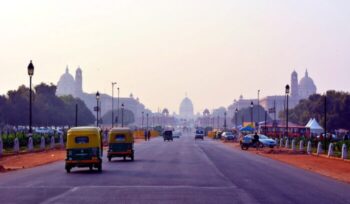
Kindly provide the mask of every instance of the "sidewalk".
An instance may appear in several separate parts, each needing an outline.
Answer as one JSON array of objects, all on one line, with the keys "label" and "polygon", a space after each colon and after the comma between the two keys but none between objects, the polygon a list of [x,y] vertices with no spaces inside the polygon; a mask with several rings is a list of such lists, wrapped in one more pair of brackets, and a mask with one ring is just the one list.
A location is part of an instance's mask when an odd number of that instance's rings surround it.
[{"label": "sidewalk", "polygon": [[[47,164],[58,161],[63,161],[66,157],[66,150],[54,149],[56,150],[50,150],[39,152],[10,155],[2,157],[0,157],[0,172],[4,172],[21,169],[30,168]],[[135,139],[135,143],[141,143],[145,141],[144,139]],[[106,149],[106,147],[103,148]]]}]

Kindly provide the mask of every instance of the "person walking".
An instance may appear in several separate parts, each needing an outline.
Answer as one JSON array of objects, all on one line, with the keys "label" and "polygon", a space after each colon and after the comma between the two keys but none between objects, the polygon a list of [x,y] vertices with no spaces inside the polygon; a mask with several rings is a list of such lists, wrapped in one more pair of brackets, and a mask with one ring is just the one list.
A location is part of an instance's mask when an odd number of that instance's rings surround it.
[{"label": "person walking", "polygon": [[151,135],[151,131],[149,130],[148,129],[147,136],[148,142],[150,139]]},{"label": "person walking", "polygon": [[255,144],[257,150],[259,150],[260,143],[259,142],[259,137],[256,131],[253,137],[253,144]]},{"label": "person walking", "polygon": [[148,134],[147,130],[144,130],[144,137],[146,142],[148,138],[147,134]]}]

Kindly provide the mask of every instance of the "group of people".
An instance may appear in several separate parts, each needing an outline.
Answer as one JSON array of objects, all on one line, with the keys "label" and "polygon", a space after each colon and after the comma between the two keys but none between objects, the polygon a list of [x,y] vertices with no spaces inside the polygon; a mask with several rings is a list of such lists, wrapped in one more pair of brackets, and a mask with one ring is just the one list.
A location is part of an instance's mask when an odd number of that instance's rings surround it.
[{"label": "group of people", "polygon": [[145,130],[144,133],[145,141],[149,141],[151,137],[151,131],[149,130]]}]

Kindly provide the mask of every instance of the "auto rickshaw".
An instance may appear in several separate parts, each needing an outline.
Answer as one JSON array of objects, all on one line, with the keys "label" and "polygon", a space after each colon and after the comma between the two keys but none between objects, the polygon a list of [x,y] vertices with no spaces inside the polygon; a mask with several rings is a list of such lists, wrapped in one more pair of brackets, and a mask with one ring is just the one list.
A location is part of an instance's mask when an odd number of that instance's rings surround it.
[{"label": "auto rickshaw", "polygon": [[130,157],[133,162],[134,158],[134,150],[133,145],[134,147],[134,141],[133,132],[128,128],[113,128],[109,131],[108,142],[108,151],[107,155],[108,161],[111,161],[113,157],[123,157],[124,160],[126,160],[126,157]]},{"label": "auto rickshaw", "polygon": [[100,128],[96,127],[75,127],[68,130],[67,134],[67,138],[66,147],[67,155],[65,164],[65,168],[68,174],[73,167],[89,167],[91,171],[93,168],[97,168],[100,173],[102,170],[102,159],[103,147],[102,140],[100,132],[101,132]]}]

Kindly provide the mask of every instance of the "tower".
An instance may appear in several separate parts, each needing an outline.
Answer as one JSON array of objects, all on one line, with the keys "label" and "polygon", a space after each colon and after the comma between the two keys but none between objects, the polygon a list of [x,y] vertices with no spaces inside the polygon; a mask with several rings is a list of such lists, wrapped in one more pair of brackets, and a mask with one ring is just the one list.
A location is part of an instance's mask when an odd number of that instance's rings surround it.
[{"label": "tower", "polygon": [[293,71],[291,75],[291,100],[298,100],[299,96],[299,90],[298,79],[298,75],[296,71]]},{"label": "tower", "polygon": [[75,80],[75,97],[79,97],[81,96],[83,92],[82,87],[82,71],[80,67],[78,67],[76,71]]}]

